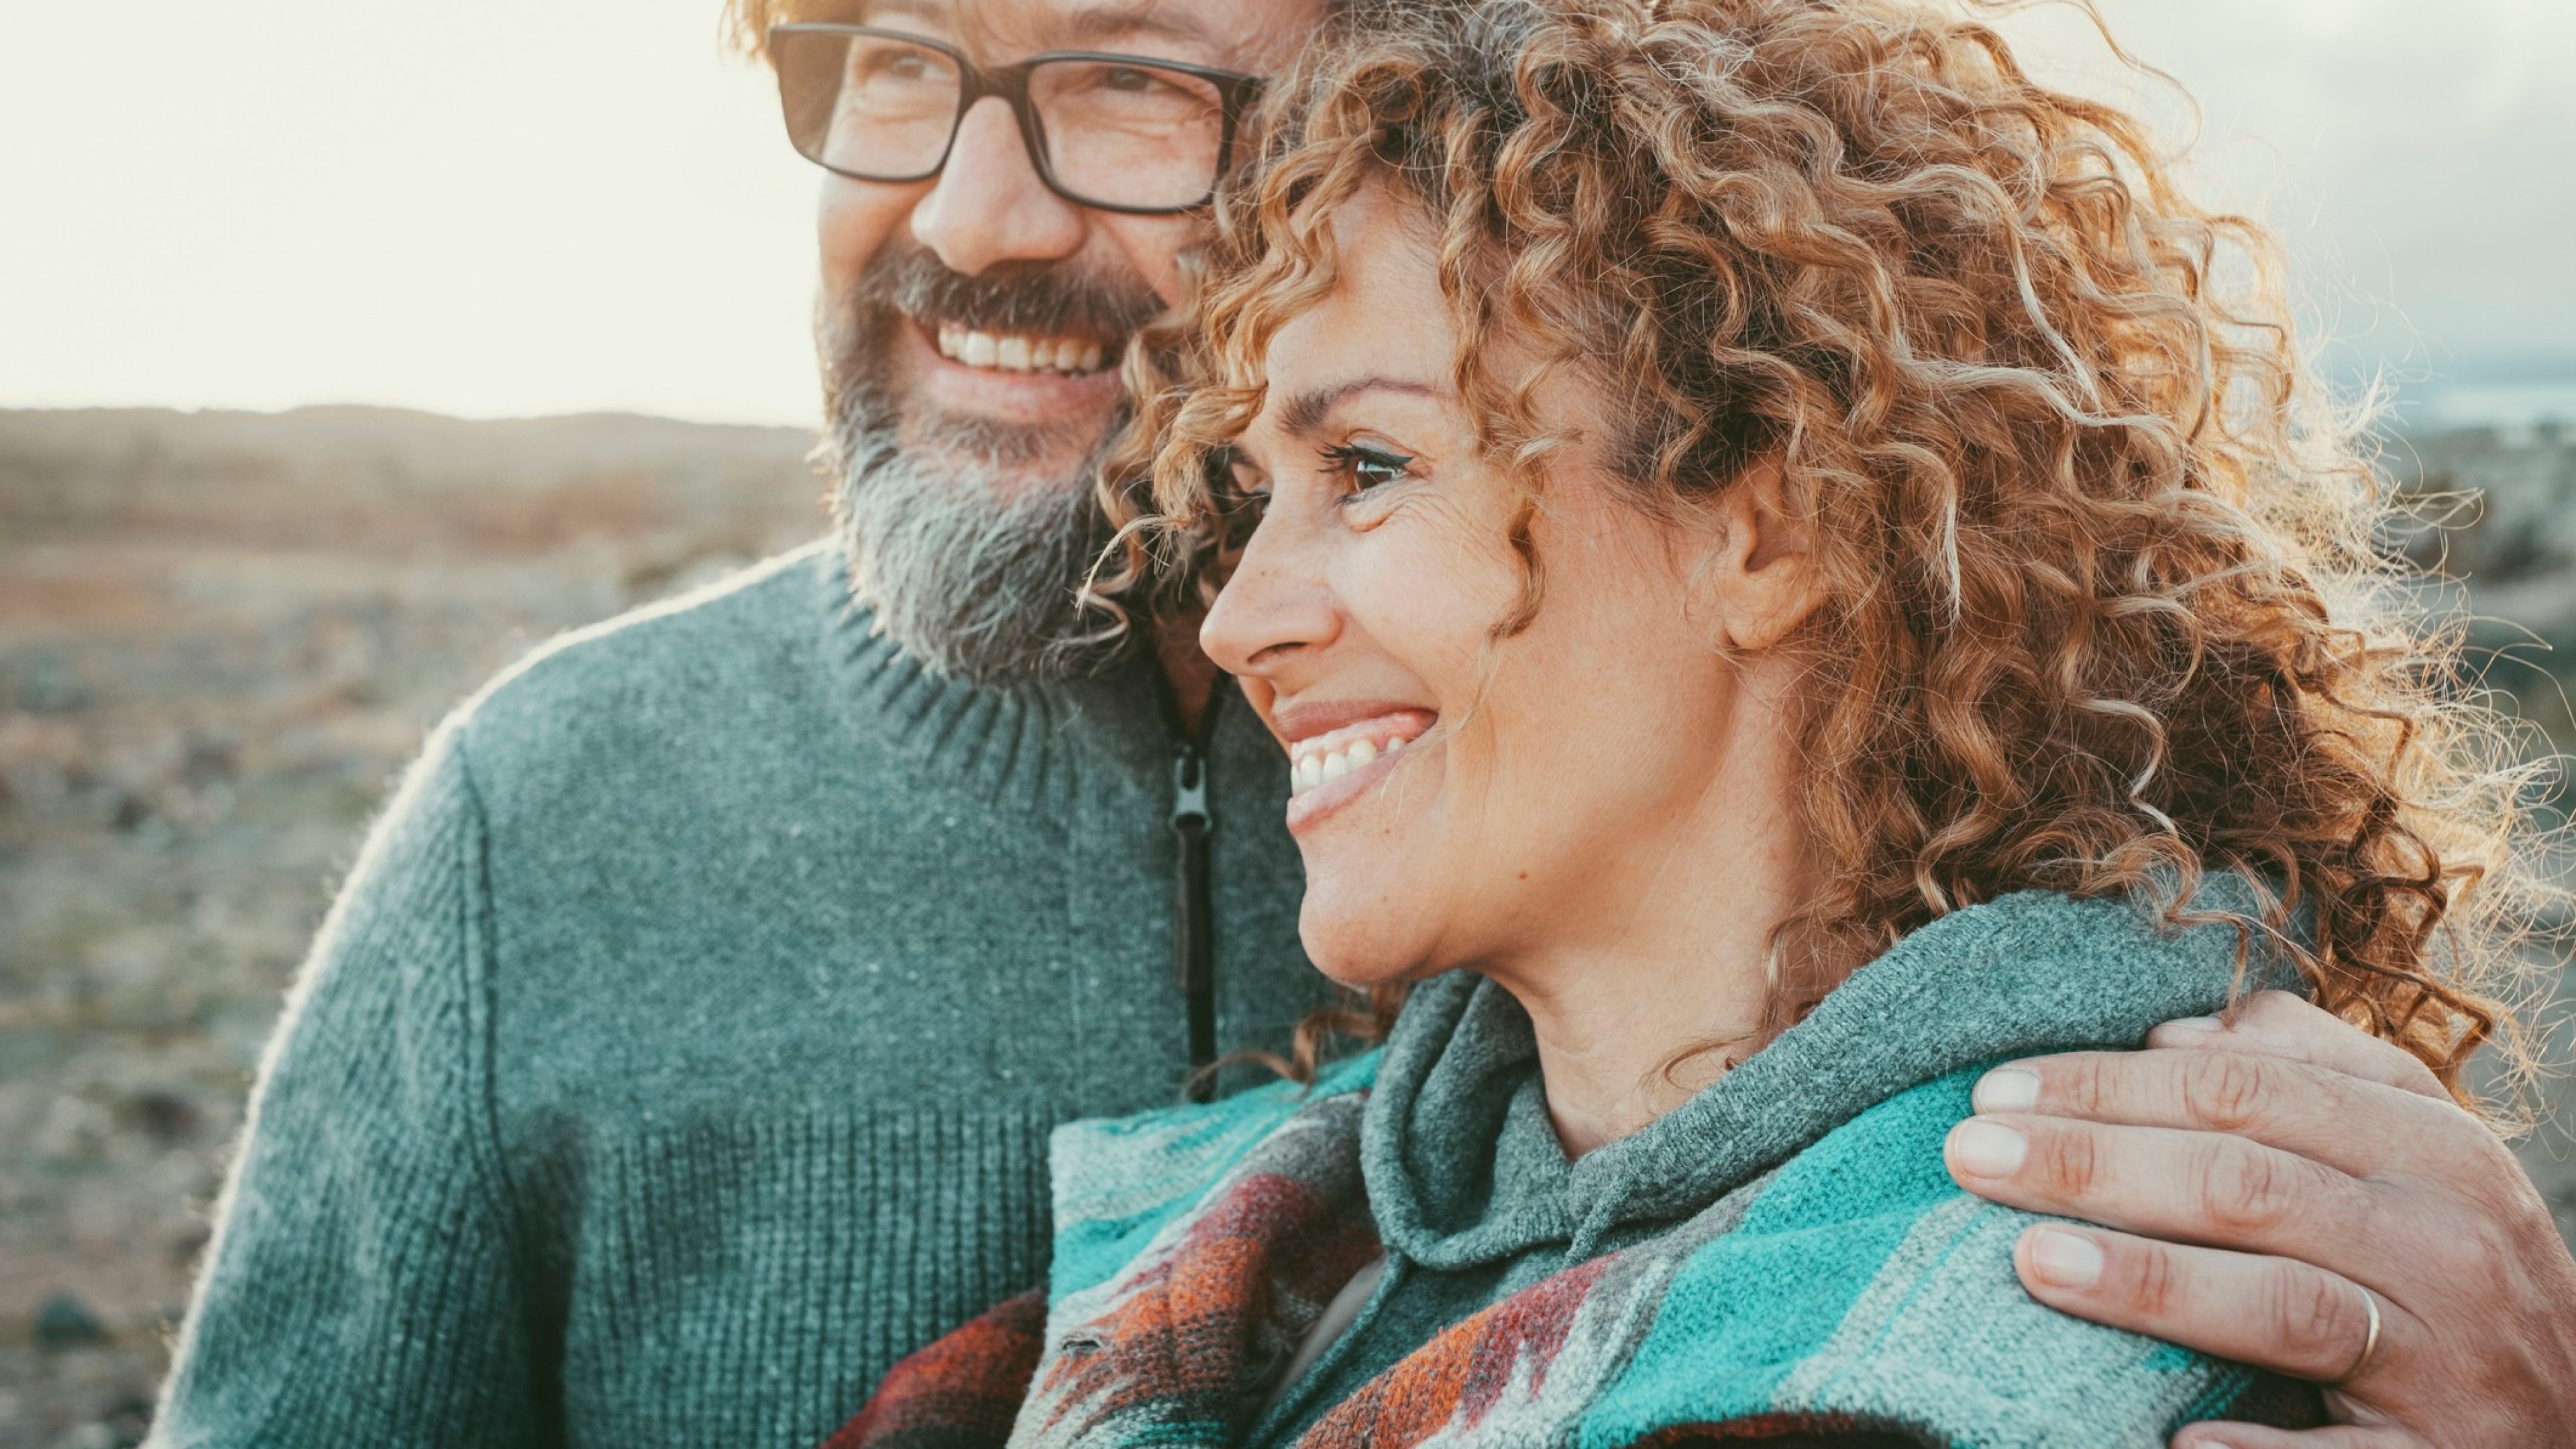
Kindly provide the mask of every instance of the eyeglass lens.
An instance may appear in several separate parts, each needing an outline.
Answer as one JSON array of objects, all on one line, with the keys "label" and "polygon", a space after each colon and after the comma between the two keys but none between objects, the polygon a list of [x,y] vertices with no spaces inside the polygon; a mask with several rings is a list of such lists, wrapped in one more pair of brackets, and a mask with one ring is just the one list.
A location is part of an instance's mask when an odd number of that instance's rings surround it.
[{"label": "eyeglass lens", "polygon": [[[1068,59],[1040,61],[1028,73],[1028,97],[1044,147],[1043,168],[1058,189],[1085,202],[1138,209],[1181,209],[1201,203],[1215,184],[1225,138],[1225,100],[1214,81],[1139,61]],[[923,180],[942,166],[959,116],[965,81],[956,58],[937,48],[885,35],[808,31],[776,34],[773,47],[793,141],[806,157],[844,175],[887,181]]]}]

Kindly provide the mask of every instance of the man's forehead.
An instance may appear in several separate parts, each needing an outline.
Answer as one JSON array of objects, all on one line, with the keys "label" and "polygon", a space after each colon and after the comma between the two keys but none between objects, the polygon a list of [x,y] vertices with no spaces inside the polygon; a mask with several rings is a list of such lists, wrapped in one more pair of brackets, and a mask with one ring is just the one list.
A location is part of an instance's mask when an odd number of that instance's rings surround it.
[{"label": "man's forehead", "polygon": [[806,0],[797,18],[894,25],[949,36],[1000,57],[1046,49],[1081,48],[1123,48],[1140,41],[1161,42],[1150,48],[1161,51],[1179,47],[1217,63],[1239,62],[1265,46],[1285,24],[1300,25],[1319,9],[1314,0],[837,0]]}]

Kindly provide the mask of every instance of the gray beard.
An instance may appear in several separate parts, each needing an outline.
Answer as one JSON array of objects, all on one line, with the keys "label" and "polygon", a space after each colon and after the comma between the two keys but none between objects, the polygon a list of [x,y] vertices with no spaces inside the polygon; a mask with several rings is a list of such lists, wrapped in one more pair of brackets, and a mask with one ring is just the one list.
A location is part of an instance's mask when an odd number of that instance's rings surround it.
[{"label": "gray beard", "polygon": [[922,247],[896,243],[876,256],[836,307],[828,298],[817,318],[831,423],[822,458],[832,477],[832,512],[846,552],[854,598],[873,612],[877,630],[938,674],[986,685],[1100,672],[1134,646],[1111,614],[1083,606],[1079,593],[1114,536],[1094,491],[1103,461],[1124,420],[1113,417],[1070,472],[1049,476],[1042,460],[1075,451],[1060,429],[1016,427],[979,418],[909,412],[896,356],[906,316],[934,316],[994,328],[1110,338],[1126,337],[1161,308],[1142,280],[1050,266],[1002,266],[972,277],[952,272]]},{"label": "gray beard", "polygon": [[998,430],[947,426],[925,445],[905,446],[901,425],[869,387],[845,389],[822,458],[832,480],[832,515],[847,557],[853,596],[873,613],[876,629],[937,674],[986,686],[1098,673],[1124,653],[1125,640],[1102,637],[1103,617],[1080,604],[1080,590],[1112,536],[1092,486],[1106,442],[1067,479],[1005,478],[1028,449]]}]

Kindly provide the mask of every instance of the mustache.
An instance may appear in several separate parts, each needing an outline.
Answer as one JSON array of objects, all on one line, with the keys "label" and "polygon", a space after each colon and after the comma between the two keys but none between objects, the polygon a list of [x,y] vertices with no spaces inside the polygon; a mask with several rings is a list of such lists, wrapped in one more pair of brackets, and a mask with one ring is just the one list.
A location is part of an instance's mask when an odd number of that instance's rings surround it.
[{"label": "mustache", "polygon": [[1005,263],[970,277],[950,269],[924,248],[911,246],[886,249],[871,261],[850,289],[849,300],[857,306],[890,309],[910,316],[983,331],[1094,338],[1106,343],[1120,342],[1166,310],[1164,302],[1140,279],[1114,277],[1060,263]]}]

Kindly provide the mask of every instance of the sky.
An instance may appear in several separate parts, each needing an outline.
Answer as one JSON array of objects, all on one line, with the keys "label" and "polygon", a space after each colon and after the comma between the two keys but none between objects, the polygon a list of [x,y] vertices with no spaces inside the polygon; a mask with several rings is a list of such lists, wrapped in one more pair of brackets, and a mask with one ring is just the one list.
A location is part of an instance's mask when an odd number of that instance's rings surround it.
[{"label": "sky", "polygon": [[[810,423],[818,406],[810,339],[814,173],[787,148],[766,74],[722,49],[716,0],[453,0],[412,8],[319,0],[127,0],[113,7],[19,2],[0,7],[0,407],[119,405],[257,408],[357,401],[484,417],[621,409],[713,421]],[[2301,294],[2343,371],[2387,370],[2438,421],[2460,421],[2521,395],[2576,399],[2576,56],[2576,2],[2539,0],[2100,0],[2115,35],[2198,97],[2195,190],[2263,217],[2284,235],[2302,266]],[[2139,106],[2179,137],[2195,120],[2169,87],[2122,74],[2072,11],[2052,6],[2005,24],[2042,76]]]}]

